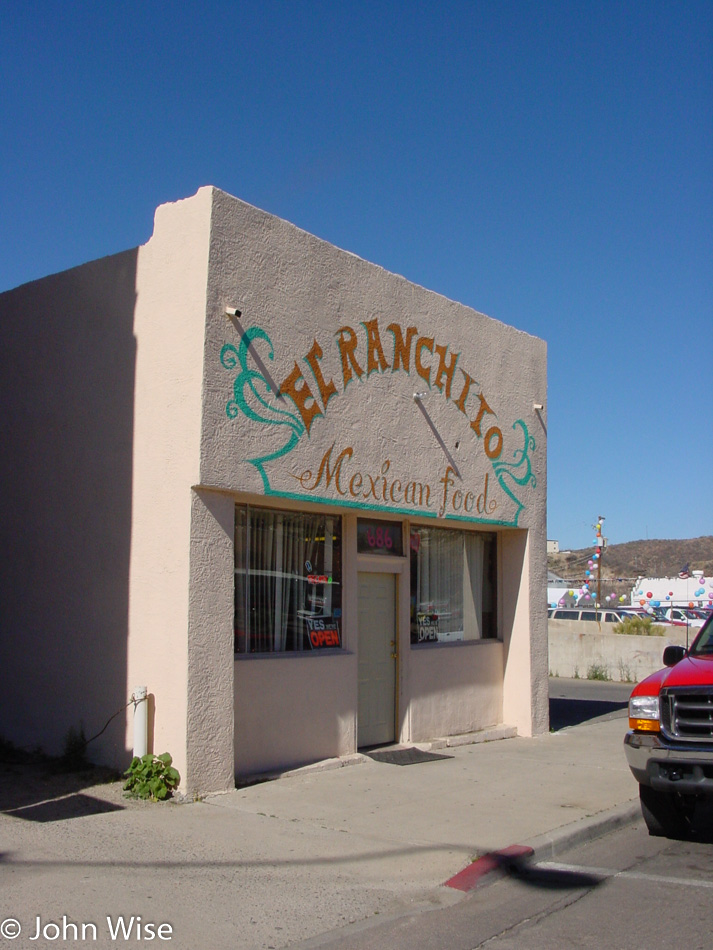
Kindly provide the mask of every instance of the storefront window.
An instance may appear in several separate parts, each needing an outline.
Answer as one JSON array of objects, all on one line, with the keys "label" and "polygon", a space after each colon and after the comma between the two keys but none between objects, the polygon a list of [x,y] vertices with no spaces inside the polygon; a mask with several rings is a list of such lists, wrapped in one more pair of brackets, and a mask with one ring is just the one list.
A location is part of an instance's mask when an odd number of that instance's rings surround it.
[{"label": "storefront window", "polygon": [[416,527],[411,530],[410,545],[411,600],[411,643],[466,641],[497,637],[497,623],[496,619],[497,589],[496,535],[492,533],[460,531],[428,527]]},{"label": "storefront window", "polygon": [[313,651],[341,646],[341,519],[336,516],[279,511],[236,505],[235,536],[235,652],[239,654]]}]

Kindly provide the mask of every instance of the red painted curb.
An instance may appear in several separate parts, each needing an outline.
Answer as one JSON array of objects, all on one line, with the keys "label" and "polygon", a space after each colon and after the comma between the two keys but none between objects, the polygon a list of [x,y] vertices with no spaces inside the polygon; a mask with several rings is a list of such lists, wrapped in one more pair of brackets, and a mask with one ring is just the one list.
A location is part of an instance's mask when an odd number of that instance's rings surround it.
[{"label": "red painted curb", "polygon": [[488,873],[501,867],[509,859],[516,858],[533,857],[534,851],[531,847],[519,845],[512,845],[503,849],[486,854],[473,862],[460,872],[444,883],[444,885],[464,892],[468,892],[478,886],[482,877]]}]

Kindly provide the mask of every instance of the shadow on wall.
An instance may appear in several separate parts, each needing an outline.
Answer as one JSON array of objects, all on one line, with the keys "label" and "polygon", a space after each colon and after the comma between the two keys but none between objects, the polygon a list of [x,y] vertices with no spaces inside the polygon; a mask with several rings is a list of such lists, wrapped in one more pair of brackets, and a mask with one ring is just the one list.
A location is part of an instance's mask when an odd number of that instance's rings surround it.
[{"label": "shadow on wall", "polygon": [[[0,735],[22,747],[39,747],[51,754],[60,754],[71,728],[91,738],[130,698],[126,695],[127,659],[128,583],[131,521],[133,420],[136,345],[133,333],[137,253],[135,249],[28,284],[0,296],[2,431],[0,537],[4,554],[0,590],[0,690],[3,696]],[[119,766],[126,760],[124,717],[118,715],[88,750],[90,759]]]}]

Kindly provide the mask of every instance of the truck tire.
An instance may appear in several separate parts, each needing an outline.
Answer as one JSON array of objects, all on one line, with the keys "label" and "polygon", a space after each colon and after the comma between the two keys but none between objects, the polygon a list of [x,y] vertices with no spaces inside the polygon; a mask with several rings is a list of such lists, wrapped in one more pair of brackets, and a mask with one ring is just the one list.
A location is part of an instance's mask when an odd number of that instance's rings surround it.
[{"label": "truck tire", "polygon": [[642,814],[650,835],[671,838],[687,838],[690,833],[690,827],[683,802],[673,793],[659,792],[648,786],[640,785],[639,789]]}]

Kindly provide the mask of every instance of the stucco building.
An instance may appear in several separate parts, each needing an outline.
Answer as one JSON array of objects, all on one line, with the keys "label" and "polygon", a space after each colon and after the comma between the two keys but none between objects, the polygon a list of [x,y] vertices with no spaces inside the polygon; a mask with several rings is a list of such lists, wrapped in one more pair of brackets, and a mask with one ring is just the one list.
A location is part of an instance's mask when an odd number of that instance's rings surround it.
[{"label": "stucco building", "polygon": [[88,738],[123,708],[89,750],[93,758],[125,768],[132,750],[132,689],[144,683],[150,695],[149,748],[172,753],[188,793],[226,788],[241,777],[350,753],[361,747],[470,733],[504,722],[527,736],[547,729],[546,526],[546,347],[542,341],[397,277],[209,186],[191,198],[158,208],[148,244],[26,285],[1,295],[3,427],[1,472],[3,565],[0,610],[1,737],[58,753],[69,728],[82,725]]}]

